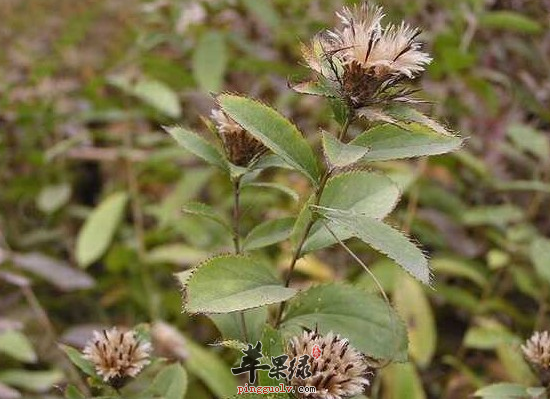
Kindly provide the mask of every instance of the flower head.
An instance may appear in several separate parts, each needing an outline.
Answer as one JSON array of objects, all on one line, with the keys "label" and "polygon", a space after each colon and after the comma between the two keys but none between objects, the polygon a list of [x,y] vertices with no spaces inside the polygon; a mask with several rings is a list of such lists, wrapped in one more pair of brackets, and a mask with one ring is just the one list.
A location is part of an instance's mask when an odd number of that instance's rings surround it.
[{"label": "flower head", "polygon": [[[350,345],[348,341],[331,332],[323,337],[315,331],[304,331],[303,335],[291,338],[287,352],[290,360],[305,355],[310,356],[309,361],[311,376],[303,380],[295,376],[288,382],[294,386],[312,386],[316,387],[316,393],[303,394],[302,398],[319,399],[340,399],[361,394],[369,384],[369,367],[364,356]],[[320,349],[320,353],[314,353]]]},{"label": "flower head", "polygon": [[102,332],[94,331],[93,337],[86,345],[83,351],[84,358],[92,362],[96,370],[97,374],[101,376],[105,382],[113,386],[121,386],[128,377],[136,377],[146,365],[150,363],[149,357],[152,348],[149,342],[142,341],[137,338],[136,332],[132,330],[124,332],[120,331],[115,327],[109,330],[103,330]]},{"label": "flower head", "polygon": [[521,346],[523,352],[526,359],[533,365],[538,368],[545,370],[550,370],[550,335],[548,331],[542,332],[535,332],[530,339],[527,340],[525,344]]},{"label": "flower head", "polygon": [[402,91],[392,92],[392,88],[406,78],[411,79],[424,70],[431,60],[428,54],[420,50],[420,43],[416,42],[419,31],[403,23],[397,26],[392,24],[382,25],[384,16],[382,8],[364,3],[353,8],[344,7],[337,15],[340,20],[340,26],[322,33],[314,38],[311,47],[303,46],[303,54],[308,66],[333,84],[338,92],[354,109],[377,102],[398,98],[402,99],[407,92]]},{"label": "flower head", "polygon": [[227,156],[232,163],[239,166],[246,166],[255,158],[265,151],[265,147],[237,123],[221,110],[215,109],[211,113],[211,117],[215,123],[224,145]]}]

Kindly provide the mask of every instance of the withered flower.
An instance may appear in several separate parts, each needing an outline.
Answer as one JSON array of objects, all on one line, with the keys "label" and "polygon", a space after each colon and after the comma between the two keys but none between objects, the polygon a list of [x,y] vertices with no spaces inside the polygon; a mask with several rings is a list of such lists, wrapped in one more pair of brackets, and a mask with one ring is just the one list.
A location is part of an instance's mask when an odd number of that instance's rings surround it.
[{"label": "withered flower", "polygon": [[[309,361],[311,376],[303,380],[295,376],[288,382],[293,386],[315,386],[316,393],[302,394],[301,398],[318,399],[341,399],[361,394],[369,383],[369,367],[363,354],[350,346],[348,341],[331,332],[324,336],[315,331],[304,331],[303,335],[291,338],[287,352],[289,357],[287,364],[293,358],[298,358],[304,355],[310,356]],[[315,354],[314,349],[321,352]]]},{"label": "withered flower", "polygon": [[550,334],[547,330],[543,332],[535,332],[526,342],[521,348],[526,359],[538,373],[542,384],[546,386],[550,383]]},{"label": "withered flower", "polygon": [[397,26],[392,24],[382,25],[382,20],[384,16],[382,8],[364,3],[352,8],[345,7],[337,15],[341,23],[336,29],[323,32],[314,38],[310,47],[303,46],[303,55],[308,66],[316,72],[353,108],[359,108],[373,104],[390,101],[407,101],[412,91],[398,86],[406,79],[411,79],[424,70],[431,60],[428,54],[420,50],[420,43],[415,40],[420,32],[403,23]]},{"label": "withered flower", "polygon": [[150,358],[151,347],[150,343],[138,339],[136,332],[132,330],[124,332],[120,331],[116,327],[109,330],[103,330],[102,332],[94,331],[93,337],[86,345],[83,351],[84,358],[88,360],[93,364],[98,375],[102,377],[105,382],[114,387],[121,387],[129,377],[134,377],[138,375],[144,367],[150,363]]},{"label": "withered flower", "polygon": [[238,166],[246,166],[265,151],[266,147],[221,110],[213,109],[211,113],[211,117],[215,123],[219,134],[223,142],[224,148],[229,159],[232,163]]}]

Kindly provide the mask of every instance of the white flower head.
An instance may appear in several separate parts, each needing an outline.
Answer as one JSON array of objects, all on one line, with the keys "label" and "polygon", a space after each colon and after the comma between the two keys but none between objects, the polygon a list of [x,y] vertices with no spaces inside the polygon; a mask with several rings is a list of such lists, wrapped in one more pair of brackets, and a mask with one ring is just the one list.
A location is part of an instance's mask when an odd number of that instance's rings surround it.
[{"label": "white flower head", "polygon": [[535,332],[530,339],[527,340],[525,344],[521,346],[521,348],[526,359],[534,366],[542,370],[550,370],[550,334],[547,330],[543,332]]},{"label": "white flower head", "polygon": [[102,377],[105,382],[113,386],[121,386],[127,377],[134,377],[138,375],[144,367],[150,363],[150,353],[152,348],[150,343],[142,340],[138,339],[136,332],[132,330],[123,332],[115,327],[109,330],[103,330],[102,332],[94,331],[93,337],[86,345],[83,351],[84,358],[88,360],[93,364],[98,375]]},{"label": "white flower head", "polygon": [[[339,92],[355,109],[383,99],[393,99],[386,95],[391,88],[405,79],[411,79],[420,74],[433,59],[426,53],[421,51],[421,44],[415,40],[420,32],[403,22],[399,25],[390,24],[382,25],[384,14],[381,7],[365,3],[351,8],[345,7],[337,15],[341,24],[334,29],[323,32],[314,38],[310,47],[304,46],[302,52],[308,66],[334,84]],[[401,94],[392,97],[400,98]]]},{"label": "white flower head", "polygon": [[[292,358],[298,358],[304,355],[310,355],[309,362],[311,376],[305,379],[294,376],[289,382],[292,386],[316,386],[316,393],[304,394],[299,398],[318,399],[341,399],[361,394],[370,383],[368,377],[371,373],[365,357],[358,351],[349,345],[349,341],[331,332],[323,336],[315,331],[304,331],[301,336],[293,337],[290,341],[287,353],[289,357],[288,363]],[[317,356],[313,358],[314,348],[318,351]]]}]

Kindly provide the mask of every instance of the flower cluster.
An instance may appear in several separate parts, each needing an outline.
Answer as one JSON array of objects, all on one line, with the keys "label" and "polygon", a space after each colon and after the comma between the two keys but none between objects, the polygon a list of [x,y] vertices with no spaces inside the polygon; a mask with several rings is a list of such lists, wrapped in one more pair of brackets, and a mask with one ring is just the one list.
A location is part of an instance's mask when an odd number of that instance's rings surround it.
[{"label": "flower cluster", "polygon": [[89,360],[94,366],[98,375],[102,377],[104,381],[114,387],[118,387],[122,386],[128,377],[134,377],[141,372],[144,367],[150,363],[149,357],[152,349],[150,343],[138,339],[135,331],[127,331],[125,332],[119,331],[116,327],[109,330],[104,330],[101,332],[95,331],[92,339],[88,342],[83,351],[85,359]]},{"label": "flower cluster", "polygon": [[411,79],[424,70],[431,60],[428,54],[420,50],[420,44],[416,39],[420,31],[403,23],[396,25],[392,24],[382,25],[384,15],[381,7],[364,4],[350,8],[346,7],[337,14],[341,24],[337,28],[323,32],[313,39],[311,46],[303,46],[302,52],[308,66],[324,79],[350,107],[355,109],[373,104],[392,100],[397,101],[410,101],[407,95],[413,92],[396,86],[405,79]]},{"label": "flower cluster", "polygon": [[348,341],[331,332],[324,336],[320,335],[317,331],[304,331],[303,335],[291,338],[287,353],[290,359],[313,354],[315,346],[319,350],[318,357],[309,357],[311,376],[305,379],[294,377],[288,382],[294,386],[313,386],[317,389],[315,393],[303,394],[303,398],[320,399],[339,399],[354,396],[362,393],[369,384],[369,367],[364,356],[350,345]]}]

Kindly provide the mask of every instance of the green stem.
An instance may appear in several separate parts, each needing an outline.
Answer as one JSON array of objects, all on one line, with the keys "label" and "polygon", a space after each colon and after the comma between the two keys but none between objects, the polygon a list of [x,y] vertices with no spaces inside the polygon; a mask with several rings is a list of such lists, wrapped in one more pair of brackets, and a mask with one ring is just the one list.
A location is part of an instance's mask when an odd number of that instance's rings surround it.
[{"label": "green stem", "polygon": [[[236,255],[241,254],[240,235],[239,233],[240,229],[240,192],[241,186],[240,184],[241,180],[240,176],[233,181],[234,196],[233,219],[233,239]],[[248,335],[244,311],[240,311],[239,314],[240,324],[243,338],[245,343],[249,342],[248,341]]]},{"label": "green stem", "polygon": [[[289,287],[295,266],[302,253],[302,249],[305,242],[315,221],[313,217],[311,217],[306,226],[292,258],[285,280],[285,287]],[[314,205],[319,205],[325,186],[333,171],[333,167],[328,167],[322,177],[319,185],[315,193]],[[352,121],[352,117],[348,117],[337,137],[340,141],[344,138]],[[280,304],[274,325],[276,329],[282,320],[282,316],[286,306],[286,301],[284,301]]]}]

